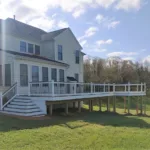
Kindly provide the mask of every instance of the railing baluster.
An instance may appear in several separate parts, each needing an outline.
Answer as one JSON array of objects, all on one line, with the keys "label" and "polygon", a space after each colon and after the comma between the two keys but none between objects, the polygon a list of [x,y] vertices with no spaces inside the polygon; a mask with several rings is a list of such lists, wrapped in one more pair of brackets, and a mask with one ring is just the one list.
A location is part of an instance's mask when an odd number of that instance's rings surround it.
[{"label": "railing baluster", "polygon": [[0,110],[2,110],[3,103],[2,100],[2,92],[0,92]]}]

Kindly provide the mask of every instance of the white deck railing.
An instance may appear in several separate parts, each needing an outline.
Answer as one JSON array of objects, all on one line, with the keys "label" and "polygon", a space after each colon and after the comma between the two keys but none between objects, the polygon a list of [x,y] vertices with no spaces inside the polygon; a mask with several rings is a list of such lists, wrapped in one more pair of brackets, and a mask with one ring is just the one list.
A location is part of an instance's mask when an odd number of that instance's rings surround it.
[{"label": "white deck railing", "polygon": [[8,89],[5,93],[0,93],[0,110],[1,110],[14,98],[17,94],[17,83],[16,83]]},{"label": "white deck railing", "polygon": [[35,96],[53,96],[51,97],[58,96],[76,95],[94,94],[99,94],[114,93],[145,93],[146,95],[146,85],[145,83],[137,84],[129,84],[131,83],[125,84],[108,84],[86,83],[76,83],[60,82],[56,82],[53,81],[49,82],[34,82],[29,83],[29,90],[28,95]]}]

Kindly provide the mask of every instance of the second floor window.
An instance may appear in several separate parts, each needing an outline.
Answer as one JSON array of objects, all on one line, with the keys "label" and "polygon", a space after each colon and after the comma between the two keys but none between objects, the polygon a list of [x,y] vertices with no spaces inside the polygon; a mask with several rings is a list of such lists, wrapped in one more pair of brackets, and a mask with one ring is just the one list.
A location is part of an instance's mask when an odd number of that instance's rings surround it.
[{"label": "second floor window", "polygon": [[62,45],[58,45],[58,60],[63,60]]},{"label": "second floor window", "polygon": [[28,52],[33,54],[34,53],[34,49],[33,44],[28,43]]},{"label": "second floor window", "polygon": [[35,45],[35,55],[40,55],[40,46],[39,45]]},{"label": "second floor window", "polygon": [[20,41],[20,51],[22,52],[26,52],[26,42],[22,41]]},{"label": "second floor window", "polygon": [[78,50],[76,50],[75,56],[75,60],[76,64],[79,64],[80,58],[80,51]]}]

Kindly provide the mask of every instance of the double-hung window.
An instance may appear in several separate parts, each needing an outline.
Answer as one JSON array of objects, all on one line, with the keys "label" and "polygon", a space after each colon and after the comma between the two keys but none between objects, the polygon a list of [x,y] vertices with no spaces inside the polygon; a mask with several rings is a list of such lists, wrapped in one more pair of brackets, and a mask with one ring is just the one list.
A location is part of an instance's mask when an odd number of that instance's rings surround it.
[{"label": "double-hung window", "polygon": [[75,60],[76,64],[79,64],[80,60],[80,51],[78,50],[76,50],[75,55]]},{"label": "double-hung window", "polygon": [[32,66],[32,82],[39,82],[39,67],[37,66]]},{"label": "double-hung window", "polygon": [[28,53],[29,53],[33,54],[34,52],[34,48],[33,44],[28,43]]},{"label": "double-hung window", "polygon": [[57,69],[56,68],[52,68],[51,73],[51,79],[55,82],[57,82]]},{"label": "double-hung window", "polygon": [[60,82],[64,82],[64,71],[65,70],[61,69],[59,71],[59,80]]},{"label": "double-hung window", "polygon": [[48,68],[46,67],[42,67],[42,81],[44,82],[48,82]]},{"label": "double-hung window", "polygon": [[27,64],[20,64],[20,85],[23,86],[28,86],[28,68]]},{"label": "double-hung window", "polygon": [[63,60],[63,49],[62,45],[58,45],[58,60]]},{"label": "double-hung window", "polygon": [[20,41],[20,51],[22,52],[26,52],[27,47],[26,46],[26,42],[22,41]]},{"label": "double-hung window", "polygon": [[39,45],[35,45],[35,55],[40,55],[40,46]]}]

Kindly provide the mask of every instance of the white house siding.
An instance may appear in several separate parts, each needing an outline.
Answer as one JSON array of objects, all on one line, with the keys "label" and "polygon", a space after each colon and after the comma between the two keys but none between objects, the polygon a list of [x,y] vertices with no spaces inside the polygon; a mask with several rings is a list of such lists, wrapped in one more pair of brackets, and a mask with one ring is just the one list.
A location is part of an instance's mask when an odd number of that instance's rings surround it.
[{"label": "white house siding", "polygon": [[22,60],[20,59],[16,59],[15,62],[15,69],[14,73],[15,71],[14,78],[15,82],[17,82],[20,87],[19,89],[21,90],[19,92],[23,95],[24,93],[24,95],[28,94],[28,87],[21,87],[20,84],[20,64],[27,64],[28,66],[28,81],[31,82],[32,82],[32,66],[38,66],[39,68],[39,81],[42,81],[42,67],[48,67],[49,76],[47,77],[49,77],[49,81],[51,81],[51,70],[52,68],[56,68],[57,70],[57,81],[59,81],[59,69],[63,69],[65,73],[65,79],[66,77],[66,67],[62,66],[55,65],[47,62],[47,63],[42,61],[38,59],[37,60],[33,60],[28,58],[22,58]]},{"label": "white house siding", "polygon": [[54,45],[54,41],[44,41],[42,42],[41,51],[41,56],[43,56],[53,60],[55,60],[55,52]]},{"label": "white house siding", "polygon": [[[1,55],[0,61],[0,65],[10,64],[11,66],[11,84],[15,83],[14,82],[14,55],[10,54],[0,51],[0,57]],[[5,75],[3,74],[3,85],[5,85]],[[3,73],[4,73],[4,67],[3,69]]]},{"label": "white house siding", "polygon": [[74,77],[76,72],[77,73],[79,74],[79,81],[82,82],[83,82],[83,54],[80,53],[80,63],[78,64],[75,63],[75,51],[77,50],[81,50],[81,48],[77,41],[75,39],[70,30],[71,29],[68,29],[66,30],[58,36],[55,39],[55,57],[57,61],[58,59],[58,51],[57,47],[58,45],[62,45],[63,47],[63,62],[69,64],[69,69],[68,67],[66,74],[67,72],[67,76],[71,76]]},{"label": "white house siding", "polygon": [[[0,44],[0,48],[6,50],[10,50],[18,52],[20,52],[20,41],[25,41],[23,42],[30,43],[35,45],[39,45],[41,48],[41,44],[40,41],[36,41],[28,39],[24,37],[21,38],[17,36],[13,35],[10,35],[6,34],[8,35],[3,35],[3,37],[0,33],[0,40],[2,44]],[[28,45],[27,43],[27,47],[28,49]]]}]

